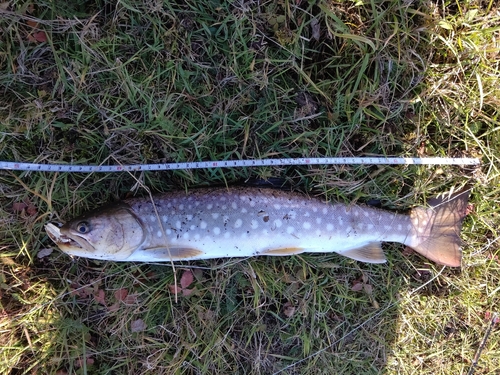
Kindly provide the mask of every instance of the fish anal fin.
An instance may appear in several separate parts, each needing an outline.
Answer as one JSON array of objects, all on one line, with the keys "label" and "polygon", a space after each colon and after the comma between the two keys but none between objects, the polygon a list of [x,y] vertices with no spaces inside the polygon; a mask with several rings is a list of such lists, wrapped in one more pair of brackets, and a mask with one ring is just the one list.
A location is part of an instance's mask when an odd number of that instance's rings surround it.
[{"label": "fish anal fin", "polygon": [[386,258],[381,247],[380,242],[372,242],[360,247],[344,251],[339,254],[356,260],[368,263],[386,263]]},{"label": "fish anal fin", "polygon": [[305,249],[304,248],[296,247],[284,247],[282,248],[268,249],[258,253],[260,254],[258,255],[280,256],[287,256],[292,255],[299,254],[305,251]]},{"label": "fish anal fin", "polygon": [[169,260],[176,261],[194,259],[196,259],[205,253],[200,250],[194,248],[184,247],[159,247],[157,248],[149,248],[145,250],[150,257],[158,261],[165,261]]}]

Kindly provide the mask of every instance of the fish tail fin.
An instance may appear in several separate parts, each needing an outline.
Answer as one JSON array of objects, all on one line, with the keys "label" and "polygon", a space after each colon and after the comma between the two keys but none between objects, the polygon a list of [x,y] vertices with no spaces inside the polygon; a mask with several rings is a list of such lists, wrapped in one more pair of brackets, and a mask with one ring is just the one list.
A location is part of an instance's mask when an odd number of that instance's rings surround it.
[{"label": "fish tail fin", "polygon": [[429,201],[429,208],[418,207],[412,210],[410,214],[412,227],[407,245],[425,257],[439,264],[454,267],[460,267],[462,258],[460,233],[463,219],[466,215],[470,190],[465,190],[446,197],[436,198]]}]

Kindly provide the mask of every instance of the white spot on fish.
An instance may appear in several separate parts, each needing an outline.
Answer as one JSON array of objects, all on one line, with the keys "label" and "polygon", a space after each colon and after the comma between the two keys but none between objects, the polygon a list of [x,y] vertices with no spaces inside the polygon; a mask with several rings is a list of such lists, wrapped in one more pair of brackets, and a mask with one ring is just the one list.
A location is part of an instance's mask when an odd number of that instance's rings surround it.
[{"label": "white spot on fish", "polygon": [[213,227],[213,232],[215,235],[219,235],[221,231],[219,227],[215,227],[214,229]]},{"label": "white spot on fish", "polygon": [[228,239],[229,237],[230,239],[231,233],[227,231],[226,231],[224,234],[224,238]]},{"label": "white spot on fish", "polygon": [[362,230],[364,228],[365,224],[361,223],[358,223],[358,228]]},{"label": "white spot on fish", "polygon": [[251,228],[254,229],[258,228],[258,222],[256,220],[252,220],[251,223]]},{"label": "white spot on fish", "polygon": [[151,214],[150,219],[151,222],[155,222],[156,220],[156,218],[153,214],[152,216]]},{"label": "white spot on fish", "polygon": [[207,227],[207,223],[204,221],[203,220],[200,224],[200,228],[202,229],[206,229]]},{"label": "white spot on fish", "polygon": [[190,238],[189,237],[189,233],[187,232],[186,232],[183,234],[183,238],[186,239]]},{"label": "white spot on fish", "polygon": [[368,212],[364,211],[366,212],[363,212],[363,214],[366,218],[367,217],[369,216]]},{"label": "white spot on fish", "polygon": [[237,228],[241,227],[242,225],[242,221],[241,219],[237,219],[234,224],[234,227]]},{"label": "white spot on fish", "polygon": [[267,236],[269,233],[267,229],[263,229],[265,230],[262,230],[262,234]]},{"label": "white spot on fish", "polygon": [[328,231],[333,231],[334,228],[332,224],[327,224],[327,227],[326,227]]},{"label": "white spot on fish", "polygon": [[372,224],[368,224],[367,229],[370,230],[374,228],[374,225]]},{"label": "white spot on fish", "polygon": [[282,207],[281,206],[280,204],[274,204],[273,208],[274,207],[277,211],[278,210]]},{"label": "white spot on fish", "polygon": [[384,225],[384,229],[389,230],[392,228],[392,227],[388,225]]},{"label": "white spot on fish", "polygon": [[166,232],[167,235],[171,235],[172,231],[171,229],[167,229]]},{"label": "white spot on fish", "polygon": [[181,203],[178,207],[179,210],[183,210],[184,209],[184,205],[182,204]]},{"label": "white spot on fish", "polygon": [[294,227],[290,226],[287,228],[287,233],[290,234],[291,234],[295,231]]},{"label": "white spot on fish", "polygon": [[186,214],[186,219],[189,221],[193,219],[193,215],[189,214],[187,216]]},{"label": "white spot on fish", "polygon": [[317,212],[318,211],[317,207],[314,207],[312,208],[313,212]]},{"label": "white spot on fish", "polygon": [[358,210],[354,210],[354,216],[357,217],[359,216],[359,214]]},{"label": "white spot on fish", "polygon": [[429,223],[425,220],[423,220],[422,223],[423,226],[425,226]]},{"label": "white spot on fish", "polygon": [[197,240],[201,239],[200,238],[200,233],[199,235],[198,233],[194,235],[194,239]]},{"label": "white spot on fish", "polygon": [[213,208],[213,204],[209,203],[207,206],[208,211],[209,210]]},{"label": "white spot on fish", "polygon": [[306,217],[310,217],[310,212],[306,211],[303,216]]},{"label": "white spot on fish", "polygon": [[412,225],[410,224],[409,225],[408,223],[407,228],[409,231],[412,227]]},{"label": "white spot on fish", "polygon": [[227,205],[223,205],[221,206],[222,210],[226,210],[227,209]]},{"label": "white spot on fish", "polygon": [[245,232],[243,232],[240,237],[244,239],[248,237],[247,233]]},{"label": "white spot on fish", "polygon": [[220,201],[226,201],[227,200],[226,197],[222,196],[220,197]]},{"label": "white spot on fish", "polygon": [[242,208],[241,211],[241,213],[245,214],[246,213],[249,211],[245,208]]},{"label": "white spot on fish", "polygon": [[162,232],[163,231],[159,230],[157,232],[157,237],[161,238],[162,236]]},{"label": "white spot on fish", "polygon": [[176,227],[177,229],[181,229],[181,222],[179,221],[176,222]]},{"label": "white spot on fish", "polygon": [[316,235],[319,236],[321,235],[321,230],[317,229],[315,232]]},{"label": "white spot on fish", "polygon": [[398,224],[398,230],[402,231],[400,230],[402,230],[402,225],[400,224]]},{"label": "white spot on fish", "polygon": [[190,228],[190,230],[195,230],[196,226],[195,228],[195,225],[191,225]]},{"label": "white spot on fish", "polygon": [[303,224],[303,228],[307,230],[309,230],[311,228],[311,224],[308,222],[304,222]]},{"label": "white spot on fish", "polygon": [[256,204],[255,201],[254,202],[253,200],[249,202],[249,204],[251,207],[255,207]]},{"label": "white spot on fish", "polygon": [[188,210],[191,210],[193,207],[193,205],[191,204],[188,205]]},{"label": "white spot on fish", "polygon": [[234,202],[232,202],[231,207],[235,210],[238,208],[236,203]]},{"label": "white spot on fish", "polygon": [[195,205],[197,208],[200,204],[200,202],[198,201],[197,202],[196,200]]},{"label": "white spot on fish", "polygon": [[278,219],[274,221],[274,225],[277,229],[278,228],[282,226],[282,221]]},{"label": "white spot on fish", "polygon": [[219,213],[212,213],[212,215],[211,215],[213,219],[217,219],[219,217]]},{"label": "white spot on fish", "polygon": [[168,220],[168,218],[165,214],[162,218],[162,219],[165,224]]},{"label": "white spot on fish", "polygon": [[328,210],[325,206],[322,210],[322,213],[326,215],[328,212]]},{"label": "white spot on fish", "polygon": [[322,220],[322,219],[318,217],[317,219],[316,217],[316,222],[317,224],[321,224]]}]

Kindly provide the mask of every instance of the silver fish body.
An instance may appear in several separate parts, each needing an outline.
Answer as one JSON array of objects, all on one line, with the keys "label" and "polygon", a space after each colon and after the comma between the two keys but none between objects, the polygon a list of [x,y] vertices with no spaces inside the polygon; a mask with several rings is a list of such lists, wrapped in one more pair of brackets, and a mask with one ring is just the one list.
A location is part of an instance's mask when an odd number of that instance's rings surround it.
[{"label": "silver fish body", "polygon": [[433,201],[429,208],[417,207],[407,215],[360,205],[331,204],[299,194],[269,189],[248,188],[212,189],[197,189],[190,192],[171,192],[155,197],[153,201],[143,198],[133,198],[86,214],[67,223],[60,229],[51,224],[46,226],[49,235],[61,250],[71,255],[104,260],[152,262],[232,257],[247,257],[261,255],[289,255],[307,252],[334,252],[363,262],[380,263],[385,261],[380,242],[398,242],[408,246],[435,262],[451,266],[461,266],[460,235],[461,223],[465,213],[469,193],[465,192],[445,199]]}]

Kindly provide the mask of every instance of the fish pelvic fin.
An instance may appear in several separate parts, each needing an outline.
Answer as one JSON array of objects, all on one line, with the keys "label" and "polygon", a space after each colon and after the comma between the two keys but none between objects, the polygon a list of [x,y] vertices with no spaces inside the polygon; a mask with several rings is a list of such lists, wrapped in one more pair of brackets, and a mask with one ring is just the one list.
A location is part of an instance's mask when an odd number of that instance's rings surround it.
[{"label": "fish pelvic fin", "polygon": [[183,248],[175,247],[160,247],[156,248],[147,248],[144,252],[146,260],[153,261],[178,261],[185,260],[194,259],[198,258],[204,254],[204,252],[200,250],[194,248],[182,247]]},{"label": "fish pelvic fin", "polygon": [[360,247],[344,251],[339,254],[350,258],[356,260],[368,263],[386,263],[386,258],[381,247],[381,242],[372,242]]},{"label": "fish pelvic fin", "polygon": [[462,255],[460,234],[463,220],[467,213],[468,199],[470,194],[470,190],[465,190],[446,197],[436,198],[429,201],[430,208],[417,207],[411,211],[410,216],[412,226],[407,245],[423,256],[439,264],[453,267],[457,267],[461,266]]}]

